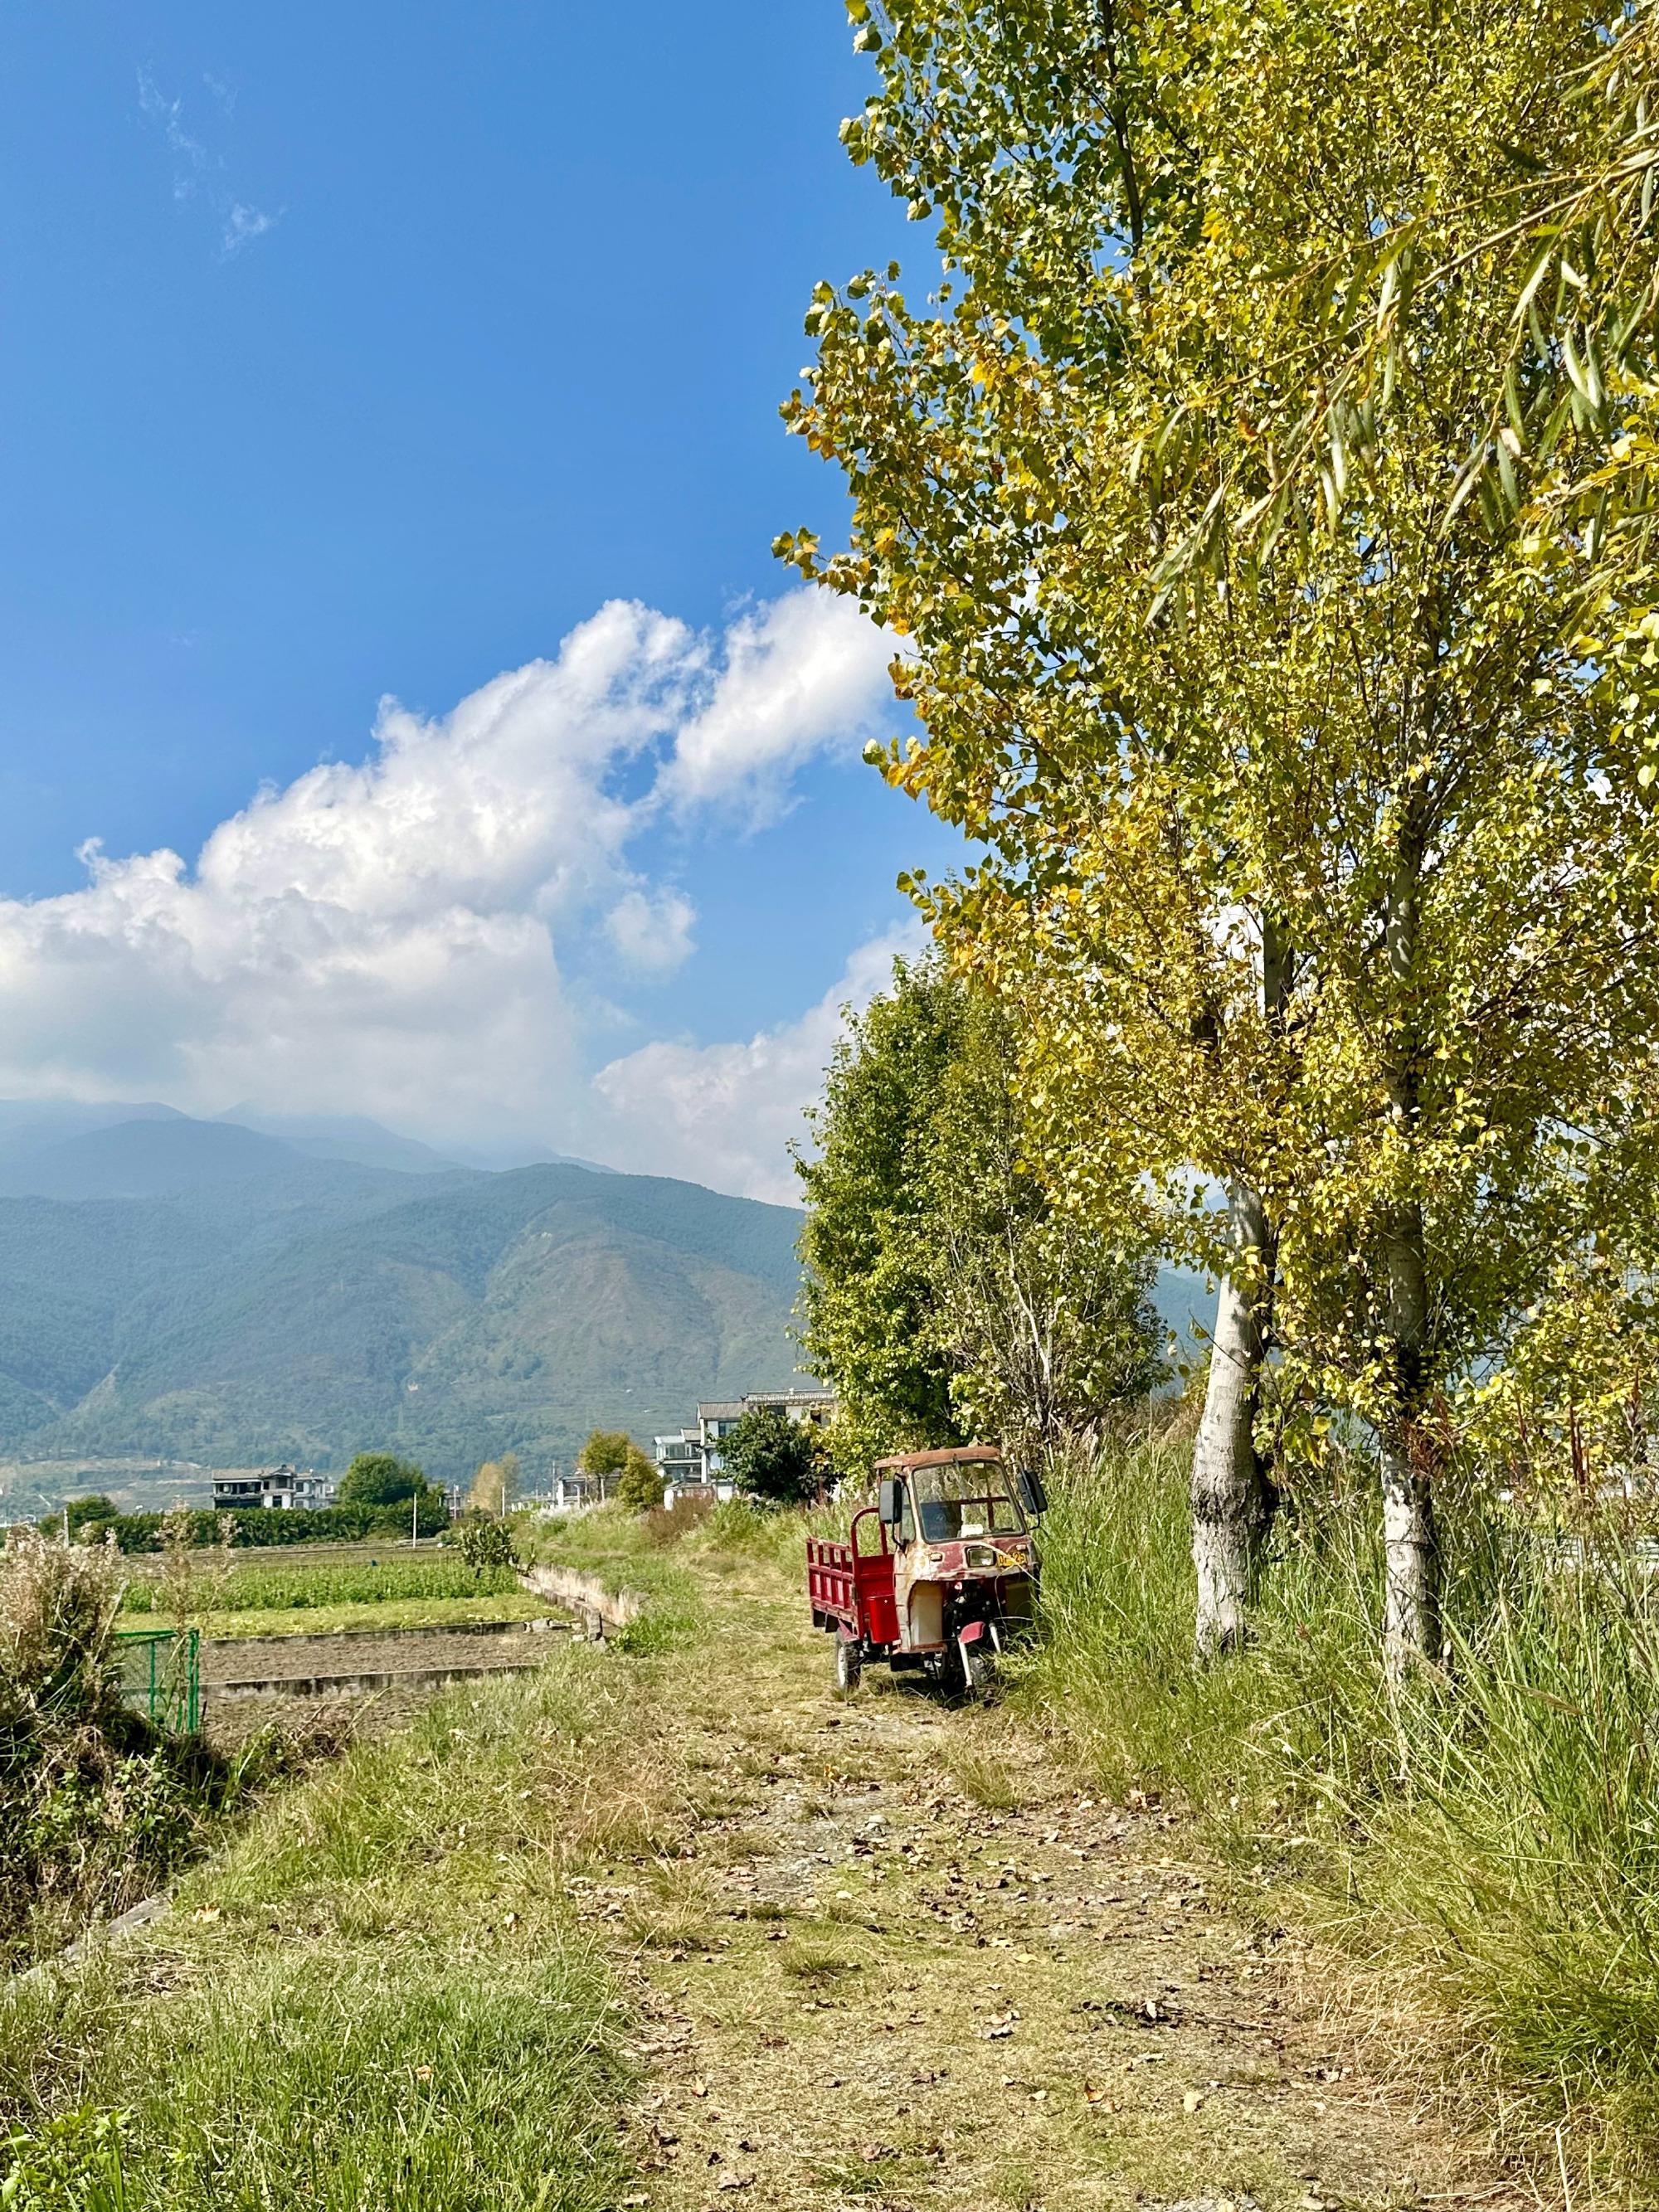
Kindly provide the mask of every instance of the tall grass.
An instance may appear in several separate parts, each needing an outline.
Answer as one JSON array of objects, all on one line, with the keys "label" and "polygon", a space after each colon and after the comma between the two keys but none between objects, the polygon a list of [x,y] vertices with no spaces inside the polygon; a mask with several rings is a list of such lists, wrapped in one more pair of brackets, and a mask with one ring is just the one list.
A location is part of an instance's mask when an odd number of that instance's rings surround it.
[{"label": "tall grass", "polygon": [[0,1989],[0,2112],[14,2129],[0,2202],[72,2212],[604,2212],[627,2185],[616,2118],[624,2081],[616,1990],[564,1895],[565,1869],[609,1852],[659,1852],[677,1814],[669,1782],[647,1802],[629,1784],[626,1702],[601,1657],[577,1646],[526,1678],[445,1694],[396,1735],[357,1743],[344,1759],[266,1806],[221,1859],[185,1882],[149,1963],[87,1961],[53,1978]]},{"label": "tall grass", "polygon": [[613,1595],[626,1591],[644,1601],[641,1615],[613,1639],[618,1650],[637,1656],[653,1656],[678,1648],[696,1635],[704,1613],[696,1578],[672,1554],[674,1540],[663,1544],[654,1515],[633,1513],[617,1504],[610,1504],[547,1521],[520,1523],[516,1534],[521,1553],[540,1561],[571,1568],[590,1576]]},{"label": "tall grass", "polygon": [[10,1964],[64,1942],[96,1914],[118,1912],[145,1894],[211,1834],[214,1820],[258,1785],[277,1747],[252,1744],[241,1759],[222,1759],[200,1741],[169,1735],[125,1704],[114,1626],[123,1564],[112,1547],[63,1544],[28,1531],[0,1551],[0,1960]]},{"label": "tall grass", "polygon": [[1110,1786],[1170,1792],[1194,1808],[1240,1875],[1296,1899],[1301,1912],[1356,1954],[1392,2006],[1442,2020],[1466,2085],[1477,2086],[1512,2141],[1560,2142],[1579,2166],[1659,2202],[1659,1599],[1620,1548],[1608,1545],[1577,1567],[1466,1509],[1448,1514],[1447,1668],[1391,1698],[1379,1669],[1382,1566],[1371,1501],[1362,1489],[1285,1516],[1249,1650],[1215,1668],[1195,1668],[1183,1449],[1123,1448],[1059,1484],[1045,1535],[1044,1643],[1030,1664],[1034,1684],[1066,1715]]}]

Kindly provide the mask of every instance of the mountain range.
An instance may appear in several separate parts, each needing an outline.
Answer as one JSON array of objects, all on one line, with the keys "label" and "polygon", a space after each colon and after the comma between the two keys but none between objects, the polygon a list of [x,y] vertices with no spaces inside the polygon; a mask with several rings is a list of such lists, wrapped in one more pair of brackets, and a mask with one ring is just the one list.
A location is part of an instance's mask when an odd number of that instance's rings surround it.
[{"label": "mountain range", "polygon": [[190,1461],[207,1467],[288,1459],[337,1468],[360,1449],[387,1447],[416,1456],[438,1480],[463,1480],[482,1458],[516,1449],[532,1481],[597,1425],[623,1426],[641,1438],[690,1418],[696,1401],[799,1381],[788,1327],[798,1281],[797,1212],[664,1178],[629,1176],[559,1158],[494,1170],[462,1165],[373,1122],[236,1114],[205,1121],[155,1105],[80,1106],[0,1101],[0,1457],[97,1473],[100,1462]]},{"label": "mountain range", "polygon": [[[79,1105],[0,1100],[0,1487],[9,1515],[37,1512],[94,1487],[131,1506],[208,1498],[206,1468],[287,1460],[338,1470],[357,1449],[386,1447],[416,1458],[439,1480],[463,1481],[483,1458],[516,1450],[532,1485],[597,1425],[626,1428],[641,1441],[691,1419],[696,1401],[802,1382],[791,1331],[801,1216],[793,1209],[558,1158],[488,1168],[457,1161],[367,1119],[272,1115],[247,1107],[205,1121],[155,1104]],[[1162,1320],[1190,1346],[1193,1319],[1207,1304],[1200,1279],[1165,1267],[1154,1293]]]}]

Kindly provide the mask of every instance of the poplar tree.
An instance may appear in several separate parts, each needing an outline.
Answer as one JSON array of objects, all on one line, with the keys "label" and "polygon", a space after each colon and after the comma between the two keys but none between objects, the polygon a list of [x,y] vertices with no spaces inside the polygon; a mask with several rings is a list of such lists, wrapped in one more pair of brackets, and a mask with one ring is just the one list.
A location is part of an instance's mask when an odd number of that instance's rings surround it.
[{"label": "poplar tree", "polygon": [[1156,1277],[1142,1221],[1133,1237],[1103,1235],[1097,1219],[1057,1209],[1030,1158],[1031,1145],[1012,1087],[1014,1054],[1006,1012],[989,993],[967,988],[933,959],[895,964],[890,987],[849,1019],[828,1073],[823,1100],[810,1115],[814,1151],[796,1161],[809,1208],[803,1236],[802,1339],[807,1363],[838,1395],[833,1443],[838,1466],[866,1469],[884,1453],[994,1438],[1016,1452],[1040,1455],[1072,1443],[1166,1381],[1165,1334],[1149,1298]]},{"label": "poplar tree", "polygon": [[951,883],[914,889],[956,955],[1012,994],[1026,1015],[1024,1088],[1057,1174],[1105,1203],[1136,1174],[1164,1194],[1170,1239],[1222,1275],[1210,1388],[1193,1468],[1200,1649],[1237,1640],[1273,1498],[1262,1442],[1288,1467],[1315,1458],[1331,1410],[1361,1413],[1377,1436],[1388,1563],[1385,1638],[1394,1668],[1437,1645],[1433,1477],[1444,1449],[1444,1397],[1576,1243],[1595,1243],[1593,1154],[1647,1174],[1651,1143],[1638,1076],[1655,1022],[1651,843],[1638,725],[1579,627],[1599,548],[1584,507],[1551,500],[1587,464],[1596,423],[1559,398],[1552,356],[1516,351],[1512,257],[1485,218],[1518,173],[1583,163],[1588,122],[1573,90],[1605,51],[1601,19],[1577,6],[1165,4],[1120,12],[1113,0],[849,0],[881,87],[842,135],[938,232],[942,281],[913,307],[892,269],[814,295],[817,369],[785,411],[793,428],[846,471],[856,501],[850,545],[826,560],[805,532],[779,542],[805,574],[857,597],[904,642],[894,672],[921,732],[885,755],[885,773],[988,848]]}]

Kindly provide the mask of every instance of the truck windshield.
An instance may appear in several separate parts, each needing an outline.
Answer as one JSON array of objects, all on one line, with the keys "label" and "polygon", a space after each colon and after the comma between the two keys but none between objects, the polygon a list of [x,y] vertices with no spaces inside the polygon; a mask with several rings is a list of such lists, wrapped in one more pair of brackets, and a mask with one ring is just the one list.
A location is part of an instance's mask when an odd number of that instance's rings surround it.
[{"label": "truck windshield", "polygon": [[1000,1462],[971,1462],[912,1470],[910,1477],[922,1539],[933,1543],[986,1534],[1021,1533],[1024,1524]]}]

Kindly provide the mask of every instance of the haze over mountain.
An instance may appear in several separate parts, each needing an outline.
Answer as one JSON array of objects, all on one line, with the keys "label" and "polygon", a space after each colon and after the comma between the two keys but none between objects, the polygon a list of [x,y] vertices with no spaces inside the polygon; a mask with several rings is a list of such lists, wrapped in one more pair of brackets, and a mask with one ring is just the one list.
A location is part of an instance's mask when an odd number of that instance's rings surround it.
[{"label": "haze over mountain", "polygon": [[623,1423],[641,1437],[688,1418],[696,1398],[786,1383],[796,1371],[788,1323],[798,1279],[793,1210],[718,1194],[692,1184],[556,1163],[493,1172],[457,1166],[370,1121],[198,1121],[161,1107],[87,1108],[0,1102],[0,1452],[15,1458],[145,1455],[224,1464],[291,1457],[331,1468],[373,1444],[413,1453],[439,1478],[460,1479],[483,1456],[517,1449],[532,1478],[554,1455],[567,1460],[591,1425]]}]

